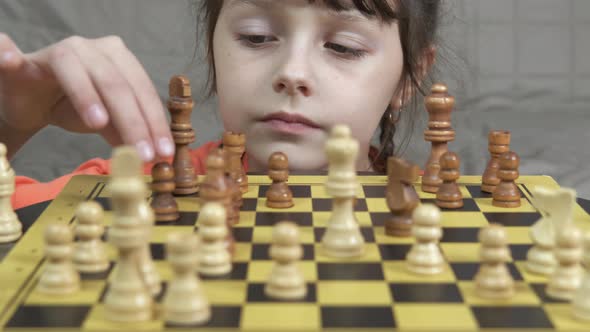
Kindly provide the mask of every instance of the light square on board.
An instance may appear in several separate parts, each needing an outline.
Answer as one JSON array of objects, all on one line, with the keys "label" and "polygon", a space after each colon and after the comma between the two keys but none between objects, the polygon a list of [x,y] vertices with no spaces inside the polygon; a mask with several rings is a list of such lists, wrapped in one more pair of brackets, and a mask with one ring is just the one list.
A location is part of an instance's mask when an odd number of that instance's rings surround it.
[{"label": "light square on board", "polygon": [[[332,216],[333,212],[329,211],[324,211],[320,212],[314,211],[313,214],[313,226],[318,227],[326,227],[331,216]],[[356,211],[354,214],[360,227],[372,227],[371,217],[368,212],[362,212]]]},{"label": "light square on board", "polygon": [[241,329],[248,330],[262,331],[267,330],[271,331],[290,330],[316,330],[320,329],[319,307],[315,304],[297,303],[282,303],[279,305],[275,303],[248,303],[243,307]]},{"label": "light square on board", "polygon": [[453,271],[446,262],[442,273],[427,275],[422,275],[411,272],[408,268],[406,260],[403,261],[388,261],[383,263],[383,268],[386,280],[390,282],[403,283],[403,282],[414,283],[450,283],[456,281]]},{"label": "light square on board", "polygon": [[515,282],[515,291],[514,296],[509,299],[503,300],[499,300],[485,299],[478,296],[475,291],[475,283],[472,281],[458,281],[458,286],[464,298],[464,302],[473,305],[482,305],[505,306],[539,305],[542,303],[532,288],[530,288],[528,284],[524,282]]},{"label": "light square on board", "polygon": [[433,331],[437,330],[460,331],[473,331],[477,330],[477,324],[468,306],[463,304],[445,303],[397,303],[393,308],[399,329]]},{"label": "light square on board", "polygon": [[[250,282],[266,282],[270,275],[274,261],[251,261],[249,264],[247,279]],[[296,263],[298,267],[303,275],[306,282],[317,281],[317,270],[315,262],[311,261],[301,261]]]}]

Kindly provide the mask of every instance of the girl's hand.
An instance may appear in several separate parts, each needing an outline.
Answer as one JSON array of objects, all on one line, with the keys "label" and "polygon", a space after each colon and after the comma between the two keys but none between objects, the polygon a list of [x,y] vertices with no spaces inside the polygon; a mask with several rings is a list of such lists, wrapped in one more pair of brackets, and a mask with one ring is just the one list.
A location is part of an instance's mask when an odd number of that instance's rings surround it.
[{"label": "girl's hand", "polygon": [[69,131],[81,133],[99,133],[113,146],[128,144],[136,146],[143,159],[149,161],[157,155],[165,157],[174,155],[174,146],[162,103],[149,77],[137,59],[127,48],[119,37],[113,36],[96,39],[88,39],[77,36],[71,37],[32,53],[23,54],[7,35],[0,33],[0,124],[12,132],[33,134],[48,125],[55,125]]}]

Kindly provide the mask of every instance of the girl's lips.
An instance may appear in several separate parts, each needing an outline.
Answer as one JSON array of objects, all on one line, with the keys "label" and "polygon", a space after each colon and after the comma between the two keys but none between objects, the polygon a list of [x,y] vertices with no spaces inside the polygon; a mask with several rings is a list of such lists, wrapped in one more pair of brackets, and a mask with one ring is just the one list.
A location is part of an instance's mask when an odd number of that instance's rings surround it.
[{"label": "girl's lips", "polygon": [[301,134],[307,131],[317,129],[321,129],[321,126],[307,118],[302,115],[284,112],[276,112],[263,117],[260,121],[265,124],[269,126],[273,130],[285,133],[296,134]]}]

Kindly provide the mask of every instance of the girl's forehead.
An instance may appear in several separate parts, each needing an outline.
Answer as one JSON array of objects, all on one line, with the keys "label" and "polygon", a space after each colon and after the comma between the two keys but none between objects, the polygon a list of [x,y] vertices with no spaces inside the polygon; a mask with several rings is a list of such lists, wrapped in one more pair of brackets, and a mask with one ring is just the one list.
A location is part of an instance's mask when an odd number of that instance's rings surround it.
[{"label": "girl's forehead", "polygon": [[355,11],[364,12],[368,10],[372,10],[376,11],[380,8],[388,7],[388,9],[395,9],[397,0],[363,0],[359,6],[352,0],[225,0],[228,6],[234,6],[247,5],[266,8],[280,6],[292,6],[296,7],[311,6],[333,10],[342,11]]},{"label": "girl's forehead", "polygon": [[397,7],[396,3],[400,0],[365,0],[361,1],[345,0],[225,0],[224,5],[231,7],[250,6],[268,9],[280,7],[301,7],[312,6],[321,10],[325,10],[329,12],[341,14],[347,14],[347,16],[363,16],[366,18],[373,18],[378,17],[384,21],[389,22],[393,19],[397,18]]}]

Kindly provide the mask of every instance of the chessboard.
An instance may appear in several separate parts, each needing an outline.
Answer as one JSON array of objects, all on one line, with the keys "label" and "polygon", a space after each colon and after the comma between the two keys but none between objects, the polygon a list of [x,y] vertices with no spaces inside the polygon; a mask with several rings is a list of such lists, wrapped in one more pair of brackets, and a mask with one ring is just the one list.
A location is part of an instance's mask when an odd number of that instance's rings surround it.
[{"label": "chessboard", "polygon": [[[383,224],[390,215],[384,196],[386,176],[360,174],[357,178],[360,184],[355,205],[355,213],[366,242],[366,253],[357,259],[336,259],[323,256],[319,244],[331,211],[331,202],[324,189],[325,175],[290,175],[289,184],[294,196],[295,207],[283,210],[265,207],[265,193],[270,183],[267,176],[249,174],[249,186],[240,215],[240,221],[233,229],[236,242],[232,273],[224,278],[202,279],[203,288],[212,306],[212,319],[200,329],[204,331],[235,330],[372,330],[408,330],[449,331],[539,329],[588,331],[590,325],[576,320],[572,317],[570,304],[549,299],[543,290],[548,278],[531,275],[523,267],[530,244],[529,229],[540,217],[531,193],[537,185],[558,189],[558,184],[548,176],[522,176],[516,181],[523,197],[521,207],[512,209],[493,207],[491,196],[480,191],[481,176],[462,176],[458,182],[464,198],[464,208],[442,211],[443,236],[439,244],[447,261],[444,273],[430,276],[414,275],[405,268],[405,257],[414,239],[385,236]],[[166,325],[159,317],[159,307],[154,313],[155,319],[145,323],[124,324],[107,321],[102,301],[115,265],[116,251],[110,246],[111,267],[104,273],[82,276],[81,290],[71,295],[51,296],[39,293],[34,289],[44,264],[43,230],[50,223],[75,224],[74,212],[79,202],[96,199],[105,209],[105,227],[112,223],[108,178],[103,176],[76,176],[36,220],[23,220],[25,234],[18,242],[4,247],[0,265],[0,329],[15,331],[58,329],[93,330],[175,330],[180,328]],[[265,297],[263,286],[273,264],[268,254],[273,224],[288,219],[299,225],[304,255],[300,265],[307,283],[307,296],[299,301],[278,301]],[[478,231],[492,222],[505,225],[513,260],[507,265],[516,283],[516,296],[504,301],[485,300],[475,296],[473,278],[479,267]],[[177,197],[181,217],[175,222],[155,224],[150,243],[153,260],[163,279],[162,295],[173,273],[165,259],[164,243],[169,232],[196,232],[200,205],[198,197]],[[576,205],[573,222],[583,230],[590,230],[589,206]],[[436,196],[421,191],[417,182],[416,189],[423,203],[432,202]]]}]

